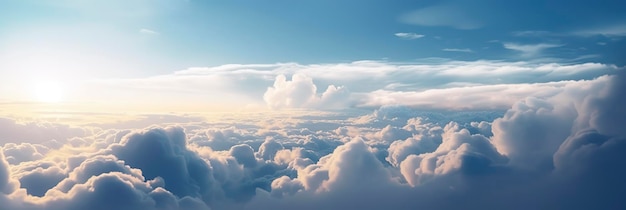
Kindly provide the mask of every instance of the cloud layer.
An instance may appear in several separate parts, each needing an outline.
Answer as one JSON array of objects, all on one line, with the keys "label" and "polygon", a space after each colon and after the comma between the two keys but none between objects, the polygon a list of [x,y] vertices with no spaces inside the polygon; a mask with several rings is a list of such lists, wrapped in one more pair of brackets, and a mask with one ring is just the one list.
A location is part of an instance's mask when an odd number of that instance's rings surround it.
[{"label": "cloud layer", "polygon": [[[366,60],[347,63],[317,64],[280,63],[276,64],[234,64],[203,68],[192,68],[165,75],[134,79],[116,79],[93,81],[84,84],[79,88],[71,88],[77,92],[68,95],[68,100],[75,98],[90,100],[106,109],[119,108],[123,110],[134,108],[141,111],[160,108],[170,111],[174,107],[183,110],[205,110],[209,107],[218,110],[228,108],[232,111],[256,107],[266,107],[274,109],[314,108],[331,109],[357,107],[376,107],[383,105],[382,101],[419,108],[437,108],[426,101],[434,101],[447,106],[440,108],[486,110],[496,106],[503,109],[509,107],[522,98],[530,88],[536,95],[547,95],[554,89],[576,81],[593,79],[606,74],[612,74],[621,68],[616,66],[598,63],[567,64],[539,62],[467,61],[436,60],[411,63],[396,63],[384,61],[370,61]],[[534,54],[539,53],[537,46],[515,46],[520,52]],[[484,106],[476,101],[496,101],[494,106]],[[465,99],[459,100],[444,96],[445,94],[458,95]],[[95,91],[102,94],[96,96],[90,93]],[[189,101],[182,105],[176,101]]]},{"label": "cloud layer", "polygon": [[[6,136],[0,155],[0,204],[9,209],[65,209],[382,209],[447,209],[470,208],[504,209],[583,208],[620,208],[626,205],[621,197],[626,191],[622,179],[626,174],[624,118],[626,78],[624,72],[592,80],[551,85],[550,94],[531,94],[533,86],[523,86],[506,112],[446,111],[423,112],[406,106],[383,106],[372,112],[308,112],[255,116],[212,124],[182,121],[173,126],[156,125],[141,129],[112,129],[24,123],[6,119],[2,132],[24,129],[30,131]],[[329,89],[319,95],[312,78],[302,74],[295,74],[290,81],[284,76],[278,76],[274,85],[266,90],[266,99],[280,107],[327,106],[324,100],[341,88]],[[16,137],[39,132],[37,141],[25,141]],[[49,127],[64,128],[51,133]],[[431,106],[447,106],[444,101]],[[452,97],[448,92],[434,94]]]}]

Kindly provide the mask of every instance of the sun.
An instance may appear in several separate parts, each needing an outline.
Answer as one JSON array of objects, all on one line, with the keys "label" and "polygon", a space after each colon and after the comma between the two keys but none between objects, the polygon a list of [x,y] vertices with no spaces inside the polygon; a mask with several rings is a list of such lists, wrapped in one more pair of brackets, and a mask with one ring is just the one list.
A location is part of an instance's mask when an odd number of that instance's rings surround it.
[{"label": "sun", "polygon": [[61,83],[54,81],[41,81],[43,82],[38,82],[32,85],[32,90],[34,99],[39,102],[48,103],[58,103],[62,101],[64,96],[64,89]]}]

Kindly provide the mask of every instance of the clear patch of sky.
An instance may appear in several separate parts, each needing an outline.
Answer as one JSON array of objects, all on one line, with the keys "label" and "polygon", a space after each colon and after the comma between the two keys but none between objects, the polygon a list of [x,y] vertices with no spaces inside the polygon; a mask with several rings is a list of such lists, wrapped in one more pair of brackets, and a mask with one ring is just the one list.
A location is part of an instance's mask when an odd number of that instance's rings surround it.
[{"label": "clear patch of sky", "polygon": [[[386,59],[394,61],[413,61],[430,57],[438,57],[459,60],[495,59],[504,60],[525,60],[546,57],[561,59],[565,62],[588,61],[625,65],[620,52],[626,45],[622,36],[576,36],[574,32],[625,24],[626,14],[621,11],[626,5],[623,1],[538,1],[453,0],[443,1],[359,1],[355,0],[335,1],[326,0],[306,1],[275,0],[267,1],[181,1],[169,0],[147,1],[110,1],[94,4],[71,0],[59,1],[17,1],[1,0],[0,6],[0,45],[19,48],[21,43],[54,43],[45,47],[72,50],[70,46],[75,45],[74,54],[92,54],[96,57],[105,57],[103,63],[118,62],[123,64],[102,68],[94,67],[90,74],[106,77],[128,77],[159,74],[195,66],[212,66],[233,63],[273,63],[277,62],[328,63],[370,59]],[[504,42],[525,45],[550,44],[560,46],[542,50],[531,58],[522,52],[504,48]],[[396,33],[415,33],[425,36],[415,39],[397,38]],[[408,14],[414,14],[415,21],[402,20]],[[419,15],[432,13],[437,12],[437,18]],[[5,47],[4,54],[11,54],[14,49]],[[142,28],[156,33],[141,33]],[[463,27],[463,20],[473,25]],[[80,71],[62,71],[59,73],[75,73]],[[443,49],[468,49],[464,50],[447,50]]]}]

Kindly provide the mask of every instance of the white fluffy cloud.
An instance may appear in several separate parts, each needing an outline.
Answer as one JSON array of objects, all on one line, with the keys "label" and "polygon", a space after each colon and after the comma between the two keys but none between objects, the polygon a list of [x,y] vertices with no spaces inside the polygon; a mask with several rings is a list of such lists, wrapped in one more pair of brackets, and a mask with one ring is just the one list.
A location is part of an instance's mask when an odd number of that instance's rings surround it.
[{"label": "white fluffy cloud", "polygon": [[328,109],[347,108],[349,93],[344,87],[337,87],[333,85],[329,85],[327,89],[320,95],[317,92],[317,87],[313,82],[312,78],[302,74],[294,74],[291,81],[287,80],[286,76],[282,75],[277,76],[273,86],[268,88],[263,97],[268,106],[274,109],[285,108],[309,108]]},{"label": "white fluffy cloud", "polygon": [[36,144],[23,143],[19,144],[9,143],[4,145],[2,149],[6,159],[9,163],[15,165],[24,162],[38,160],[44,157],[45,152],[50,149],[42,145]]},{"label": "white fluffy cloud", "polygon": [[[626,193],[624,181],[626,158],[625,111],[626,76],[622,73],[587,81],[571,82],[553,88],[550,94],[538,94],[520,99],[498,117],[484,117],[491,112],[424,112],[405,106],[384,106],[375,111],[331,112],[312,112],[300,115],[296,111],[286,115],[252,114],[237,121],[233,115],[220,123],[209,124],[181,122],[174,126],[157,125],[137,130],[94,129],[80,137],[73,136],[74,129],[62,129],[56,134],[58,147],[47,147],[38,142],[3,144],[0,155],[0,206],[14,210],[109,209],[415,209],[448,209],[471,208],[502,209],[521,208],[526,209],[594,207],[605,209],[625,205],[622,194]],[[323,95],[309,89],[315,86],[311,78],[303,77],[289,81],[299,83],[276,85],[288,96],[304,102],[312,97],[321,100]],[[309,93],[305,100],[285,90],[296,90]],[[33,132],[48,131],[47,126],[34,126]]]}]

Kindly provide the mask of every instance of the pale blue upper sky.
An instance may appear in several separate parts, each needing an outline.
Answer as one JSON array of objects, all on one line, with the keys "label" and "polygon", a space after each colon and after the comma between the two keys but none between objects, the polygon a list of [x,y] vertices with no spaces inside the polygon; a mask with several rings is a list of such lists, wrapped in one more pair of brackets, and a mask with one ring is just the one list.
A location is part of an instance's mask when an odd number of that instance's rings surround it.
[{"label": "pale blue upper sky", "polygon": [[334,209],[434,209],[612,209],[626,206],[626,128],[626,0],[205,0],[0,0],[0,209],[22,210],[27,209],[177,209]]},{"label": "pale blue upper sky", "polygon": [[[17,74],[41,73],[42,66],[53,66],[46,71],[52,74],[69,74],[88,77],[133,77],[159,74],[196,66],[211,66],[234,63],[261,63],[296,62],[305,64],[342,62],[368,59],[407,62],[434,57],[462,60],[524,60],[553,59],[558,62],[598,62],[621,65],[626,64],[619,49],[626,49],[626,13],[622,12],[626,5],[624,1],[591,1],[585,0],[563,1],[497,1],[493,0],[407,1],[320,0],[310,1],[277,0],[261,1],[135,0],[131,1],[25,0],[0,0],[0,58],[4,64],[2,71]],[[31,64],[35,60],[39,61],[42,56],[52,60]]]}]

